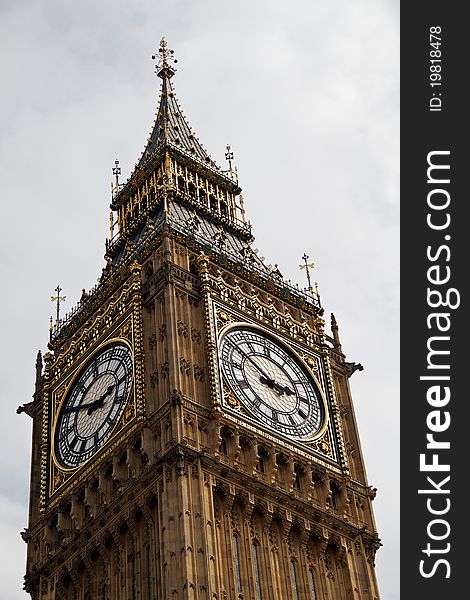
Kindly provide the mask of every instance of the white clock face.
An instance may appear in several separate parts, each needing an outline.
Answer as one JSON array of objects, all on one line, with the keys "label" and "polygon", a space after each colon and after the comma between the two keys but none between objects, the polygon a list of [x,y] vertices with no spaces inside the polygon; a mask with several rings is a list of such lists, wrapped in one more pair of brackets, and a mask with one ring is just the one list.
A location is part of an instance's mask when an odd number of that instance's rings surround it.
[{"label": "white clock face", "polygon": [[232,390],[243,405],[256,418],[271,428],[296,439],[306,441],[313,439],[322,427],[324,420],[324,411],[319,391],[304,365],[287,347],[270,336],[256,329],[247,327],[235,327],[224,334],[221,340],[221,361],[223,373]]},{"label": "white clock face", "polygon": [[117,342],[104,347],[88,361],[73,383],[60,410],[55,429],[55,453],[63,467],[70,468],[77,467],[89,459],[109,437],[124,411],[131,387],[133,375],[131,350],[125,344]]}]

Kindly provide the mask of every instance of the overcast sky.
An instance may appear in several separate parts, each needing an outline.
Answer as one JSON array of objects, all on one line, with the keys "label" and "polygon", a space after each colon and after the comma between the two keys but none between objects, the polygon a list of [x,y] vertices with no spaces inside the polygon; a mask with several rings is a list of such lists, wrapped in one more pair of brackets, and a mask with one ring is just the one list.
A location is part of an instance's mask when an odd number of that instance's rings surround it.
[{"label": "overcast sky", "polygon": [[305,286],[304,274],[297,268],[305,251],[315,263],[314,280],[318,281],[326,316],[336,315],[347,360],[363,363],[365,370],[352,376],[351,383],[370,485],[379,488],[374,507],[382,547],[377,554],[377,571],[382,600],[398,600],[399,487],[398,240],[399,201],[398,194],[399,96],[398,2],[394,0],[265,1],[176,0],[169,2],[114,0],[67,2],[56,0],[2,0],[0,7],[1,64],[0,129],[1,214],[0,224],[1,316],[2,320],[0,482],[0,599],[21,600],[26,546],[17,533],[27,525],[31,420],[25,415],[16,416],[16,407],[30,400],[34,385],[34,364],[37,351],[46,349],[54,289],[59,282],[66,296],[65,311],[76,305],[82,289],[94,286],[103,266],[104,241],[108,233],[111,170],[117,157],[125,180],[143,150],[153,122],[160,81],[154,74],[151,58],[164,34],[178,59],[178,71],[173,80],[182,109],[205,148],[218,163],[223,165],[225,146],[231,144],[256,244],[268,263],[277,263],[286,278]]}]

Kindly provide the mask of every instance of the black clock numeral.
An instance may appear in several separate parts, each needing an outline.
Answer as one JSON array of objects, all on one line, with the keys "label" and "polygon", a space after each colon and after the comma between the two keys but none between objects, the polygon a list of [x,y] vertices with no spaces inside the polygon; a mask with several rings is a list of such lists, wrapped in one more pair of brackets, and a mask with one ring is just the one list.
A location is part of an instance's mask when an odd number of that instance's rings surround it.
[{"label": "black clock numeral", "polygon": [[300,407],[297,412],[298,412],[299,416],[304,420],[305,420],[307,416],[307,412],[306,414]]},{"label": "black clock numeral", "polygon": [[118,379],[117,384],[119,387],[125,380],[126,382],[127,377],[127,373],[125,371],[124,374]]},{"label": "black clock numeral", "polygon": [[273,417],[273,409],[265,404],[261,402],[259,407],[263,414],[272,419]]},{"label": "black clock numeral", "polygon": [[241,389],[246,389],[250,387],[247,381],[243,379],[241,380],[237,380],[237,382],[238,384]]}]

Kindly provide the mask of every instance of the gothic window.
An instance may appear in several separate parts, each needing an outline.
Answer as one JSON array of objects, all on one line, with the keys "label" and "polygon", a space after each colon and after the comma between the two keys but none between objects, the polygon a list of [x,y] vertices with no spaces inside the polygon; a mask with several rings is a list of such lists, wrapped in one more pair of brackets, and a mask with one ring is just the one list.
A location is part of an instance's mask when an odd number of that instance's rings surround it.
[{"label": "gothic window", "polygon": [[250,460],[250,447],[251,449],[250,443],[247,439],[241,436],[239,441],[240,447],[240,455],[238,461],[240,465],[246,468],[249,464]]},{"label": "gothic window", "polygon": [[330,484],[330,490],[331,506],[336,509],[340,508],[339,507],[340,500],[341,494],[341,490],[339,486],[333,481]]},{"label": "gothic window", "polygon": [[146,544],[146,566],[147,582],[147,586],[148,600],[153,600],[152,571],[152,565],[151,548],[150,544]]},{"label": "gothic window", "polygon": [[300,598],[298,586],[297,575],[295,562],[292,559],[290,563],[291,569],[291,573],[292,585],[294,593],[294,597],[296,600],[300,600]]},{"label": "gothic window", "polygon": [[300,492],[302,489],[301,481],[303,472],[302,471],[300,467],[296,466],[294,469],[294,473],[293,488],[298,491]]},{"label": "gothic window", "polygon": [[228,456],[228,445],[225,437],[222,437],[220,442],[219,451],[220,453],[226,455],[224,456]]},{"label": "gothic window", "polygon": [[210,195],[209,199],[210,203],[210,207],[213,211],[217,212],[218,208],[218,203],[216,199],[213,195]]},{"label": "gothic window", "polygon": [[227,217],[228,212],[227,210],[227,206],[225,202],[221,202],[220,205],[220,211],[222,215],[222,216]]},{"label": "gothic window", "polygon": [[314,573],[312,568],[310,568],[309,571],[309,577],[311,592],[311,600],[317,600],[315,581]]},{"label": "gothic window", "polygon": [[289,470],[289,462],[287,458],[284,454],[281,453],[277,455],[278,475],[277,480],[284,485],[289,484],[288,480],[290,476],[288,472]]},{"label": "gothic window", "polygon": [[185,190],[185,182],[184,178],[180,176],[177,180],[179,190],[184,192]]},{"label": "gothic window", "polygon": [[257,545],[258,544],[254,543],[252,545],[253,565],[255,578],[256,592],[256,596],[257,600],[262,600],[261,585],[259,567],[259,561]]},{"label": "gothic window", "polygon": [[194,184],[193,183],[189,183],[188,186],[188,192],[192,199],[196,197],[196,193]]},{"label": "gothic window", "polygon": [[220,431],[220,439],[219,452],[225,456],[229,456],[230,442],[230,438],[232,435],[231,431],[227,428],[226,427],[222,427]]},{"label": "gothic window", "polygon": [[241,570],[240,569],[240,557],[239,550],[238,535],[233,533],[232,543],[233,541],[233,554],[235,566],[236,585],[236,589],[238,593],[242,592]]},{"label": "gothic window", "polygon": [[207,206],[207,196],[205,192],[201,189],[200,188],[199,194],[199,198],[200,202]]},{"label": "gothic window", "polygon": [[264,454],[260,453],[259,456],[258,464],[257,465],[257,469],[260,473],[265,474],[266,472],[266,467]]},{"label": "gothic window", "polygon": [[135,557],[131,557],[131,583],[132,589],[131,587],[132,595],[132,600],[137,600],[137,587],[136,566],[136,562]]}]

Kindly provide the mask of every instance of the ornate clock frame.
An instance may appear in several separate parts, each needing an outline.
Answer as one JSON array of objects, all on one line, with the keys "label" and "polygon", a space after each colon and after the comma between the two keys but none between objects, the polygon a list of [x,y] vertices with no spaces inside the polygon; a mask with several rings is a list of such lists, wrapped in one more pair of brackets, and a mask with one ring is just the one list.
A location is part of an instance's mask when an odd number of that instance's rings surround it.
[{"label": "ornate clock frame", "polygon": [[[41,438],[41,465],[40,510],[43,514],[54,508],[75,487],[87,478],[91,471],[112,455],[117,447],[135,430],[143,427],[146,422],[144,400],[144,354],[142,324],[142,311],[140,265],[135,261],[130,268],[131,275],[127,282],[108,299],[99,310],[95,313],[53,354],[49,353],[45,354],[44,392],[45,396],[43,426]],[[115,340],[119,340],[128,345],[133,355],[134,379],[127,405],[119,422],[111,435],[89,460],[73,469],[63,467],[58,461],[53,452],[54,436],[54,424],[61,407],[63,399],[70,385],[88,360],[102,348]]]}]

